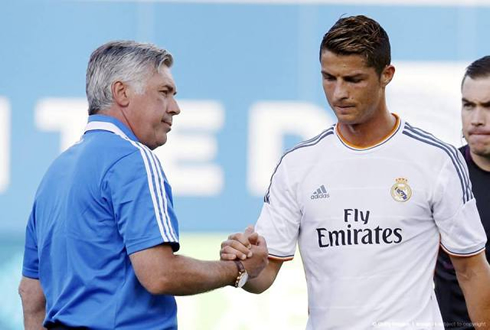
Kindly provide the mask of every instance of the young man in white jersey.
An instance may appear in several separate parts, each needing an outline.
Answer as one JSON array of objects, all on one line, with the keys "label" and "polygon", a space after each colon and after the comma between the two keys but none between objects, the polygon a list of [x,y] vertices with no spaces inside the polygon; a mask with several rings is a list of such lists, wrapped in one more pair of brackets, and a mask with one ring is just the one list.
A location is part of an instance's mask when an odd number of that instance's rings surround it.
[{"label": "young man in white jersey", "polygon": [[[490,268],[484,257],[486,237],[477,212],[465,163],[457,149],[410,125],[388,110],[385,99],[385,89],[394,76],[395,68],[391,65],[390,46],[387,34],[377,22],[364,16],[341,18],[323,38],[320,49],[321,71],[325,95],[339,122],[312,139],[304,142],[284,154],[274,172],[264,200],[264,206],[254,229],[267,240],[270,263],[260,275],[246,284],[243,289],[253,293],[261,293],[272,285],[284,261],[292,259],[298,242],[304,266],[308,290],[309,315],[307,329],[444,329],[432,282],[439,244],[450,254],[466,298],[473,322],[483,329],[490,329]],[[248,252],[247,232],[230,236],[222,245],[221,256],[224,260],[244,257]]]}]

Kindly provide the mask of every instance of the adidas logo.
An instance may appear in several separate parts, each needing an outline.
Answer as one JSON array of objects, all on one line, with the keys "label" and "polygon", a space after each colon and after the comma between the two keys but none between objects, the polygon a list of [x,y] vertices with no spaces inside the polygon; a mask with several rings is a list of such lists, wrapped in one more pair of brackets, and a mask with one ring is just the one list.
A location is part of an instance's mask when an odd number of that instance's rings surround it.
[{"label": "adidas logo", "polygon": [[322,185],[314,192],[313,193],[310,198],[313,200],[316,199],[325,198],[329,198],[330,196],[327,191],[324,185]]}]

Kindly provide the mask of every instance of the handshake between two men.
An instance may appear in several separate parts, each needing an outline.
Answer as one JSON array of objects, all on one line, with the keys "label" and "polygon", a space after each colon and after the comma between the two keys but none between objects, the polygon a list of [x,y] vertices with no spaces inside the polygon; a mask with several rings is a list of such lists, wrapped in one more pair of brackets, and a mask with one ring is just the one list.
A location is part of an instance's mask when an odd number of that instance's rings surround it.
[{"label": "handshake between two men", "polygon": [[282,260],[268,259],[268,251],[265,239],[256,232],[252,226],[248,226],[243,233],[236,233],[229,236],[228,239],[221,244],[220,256],[221,260],[228,261],[234,261],[238,264],[242,264],[246,272],[243,277],[237,279],[236,287],[242,287],[247,291],[253,293],[261,293],[269,288],[274,281],[279,271],[283,261]]}]

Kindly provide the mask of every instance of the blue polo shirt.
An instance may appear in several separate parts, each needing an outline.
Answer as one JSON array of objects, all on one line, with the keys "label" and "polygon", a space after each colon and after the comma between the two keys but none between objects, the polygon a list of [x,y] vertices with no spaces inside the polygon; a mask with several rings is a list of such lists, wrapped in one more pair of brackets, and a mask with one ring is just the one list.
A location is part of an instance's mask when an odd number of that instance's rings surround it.
[{"label": "blue polo shirt", "polygon": [[138,282],[129,258],[130,254],[164,243],[171,245],[175,252],[179,249],[177,219],[173,208],[172,193],[159,160],[152,151],[138,141],[132,132],[115,118],[101,115],[92,115],[89,119],[85,132],[80,141],[59,156],[49,168],[38,189],[27,227],[23,271],[25,277],[39,279],[46,298],[46,313],[45,326],[58,322],[68,326],[86,327],[93,329],[177,329],[176,304],[173,296],[151,294]]}]

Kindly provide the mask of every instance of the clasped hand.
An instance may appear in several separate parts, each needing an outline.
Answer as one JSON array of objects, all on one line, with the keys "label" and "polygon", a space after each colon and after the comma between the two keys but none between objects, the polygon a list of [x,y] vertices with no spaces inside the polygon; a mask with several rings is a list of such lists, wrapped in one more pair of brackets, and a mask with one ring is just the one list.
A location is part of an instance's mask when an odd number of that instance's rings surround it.
[{"label": "clasped hand", "polygon": [[225,260],[229,261],[237,259],[241,260],[250,278],[254,278],[258,276],[263,269],[268,265],[268,251],[265,239],[256,232],[252,226],[248,226],[243,233],[236,233],[229,236],[228,239],[221,244],[220,256],[221,260]]}]

